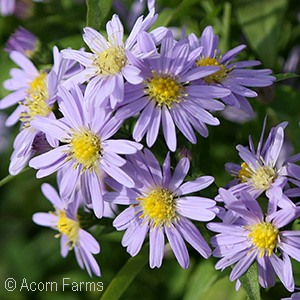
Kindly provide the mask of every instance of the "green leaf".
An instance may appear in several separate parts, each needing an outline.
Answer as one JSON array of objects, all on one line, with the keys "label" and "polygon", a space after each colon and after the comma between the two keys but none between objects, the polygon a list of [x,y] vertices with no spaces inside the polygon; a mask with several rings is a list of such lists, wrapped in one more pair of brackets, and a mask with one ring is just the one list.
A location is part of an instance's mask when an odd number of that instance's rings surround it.
[{"label": "green leaf", "polygon": [[193,4],[198,3],[199,0],[182,0],[179,5],[174,8],[166,8],[159,13],[158,18],[152,28],[153,29],[158,27],[163,26],[167,27],[171,22],[171,21],[179,18],[183,13],[186,9],[190,9],[190,8]]},{"label": "green leaf", "polygon": [[203,260],[197,267],[190,279],[189,284],[186,290],[187,291],[184,297],[184,300],[190,300],[205,299],[206,294],[214,283],[221,277],[225,276],[225,274],[216,271],[212,260]]},{"label": "green leaf", "polygon": [[239,278],[240,281],[246,293],[248,299],[251,300],[259,300],[261,299],[260,294],[260,288],[258,280],[258,275],[257,264],[253,263],[244,275]]},{"label": "green leaf", "polygon": [[148,247],[144,246],[142,250],[138,254],[138,255],[133,257],[128,260],[122,268],[117,274],[111,282],[103,294],[100,300],[115,300],[119,299],[142,269],[148,261]]},{"label": "green leaf", "polygon": [[87,26],[94,28],[96,30],[100,31],[101,27],[106,21],[112,6],[112,0],[86,0],[87,6]]},{"label": "green leaf", "polygon": [[287,6],[287,0],[247,0],[245,1],[239,1],[236,11],[238,21],[250,45],[256,53],[261,61],[267,66],[272,68],[276,65],[276,61],[278,52],[279,42],[283,24],[283,19]]},{"label": "green leaf", "polygon": [[292,78],[300,77],[300,75],[299,74],[291,73],[281,73],[273,75],[276,77],[276,81],[280,81]]}]

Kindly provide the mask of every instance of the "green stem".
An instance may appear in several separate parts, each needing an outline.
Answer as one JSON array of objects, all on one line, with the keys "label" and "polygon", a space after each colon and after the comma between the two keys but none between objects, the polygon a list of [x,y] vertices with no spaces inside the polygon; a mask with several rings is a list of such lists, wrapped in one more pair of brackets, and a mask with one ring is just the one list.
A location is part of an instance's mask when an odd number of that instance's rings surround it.
[{"label": "green stem", "polygon": [[[13,176],[9,174],[10,175],[8,175],[1,180],[0,181],[0,187],[4,185],[16,177],[17,177],[17,175]],[[27,167],[23,169],[18,175],[25,172],[31,168]]]},{"label": "green stem", "polygon": [[148,247],[149,246],[145,245],[138,255],[130,258],[125,264],[122,268],[112,280],[100,299],[103,300],[116,300],[120,298],[129,286],[145,265],[148,260]]}]

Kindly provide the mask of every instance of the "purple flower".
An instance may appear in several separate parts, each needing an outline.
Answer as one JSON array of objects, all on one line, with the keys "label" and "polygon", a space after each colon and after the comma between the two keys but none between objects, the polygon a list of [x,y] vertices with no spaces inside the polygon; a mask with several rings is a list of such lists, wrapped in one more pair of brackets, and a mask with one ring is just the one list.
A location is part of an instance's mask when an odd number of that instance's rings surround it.
[{"label": "purple flower", "polygon": [[258,268],[259,284],[265,288],[274,286],[276,274],[279,278],[287,290],[294,291],[294,282],[290,257],[300,262],[300,231],[280,230],[300,216],[300,208],[293,205],[273,212],[265,217],[263,212],[257,201],[249,194],[245,192],[241,192],[241,196],[238,200],[231,192],[221,188],[219,191],[221,197],[229,211],[233,212],[237,217],[234,222],[229,223],[221,222],[212,222],[206,225],[211,230],[219,233],[210,240],[214,248],[213,256],[221,258],[215,267],[222,270],[229,266],[234,265],[230,275],[230,280],[234,281],[244,274],[253,262],[256,261]]},{"label": "purple flower", "polygon": [[276,206],[282,207],[286,204],[289,204],[290,201],[283,192],[283,190],[286,186],[288,181],[295,177],[292,171],[297,170],[297,166],[292,163],[300,159],[299,154],[291,157],[282,157],[284,150],[284,130],[287,125],[286,121],[271,129],[267,139],[263,145],[263,139],[266,122],[265,120],[261,136],[256,151],[255,149],[251,137],[249,137],[249,147],[245,147],[240,144],[236,147],[243,162],[239,165],[232,163],[227,163],[225,167],[227,171],[236,177],[236,179],[229,183],[229,189],[237,198],[241,191],[246,191],[256,198],[263,193],[265,193],[271,203],[269,207],[272,211],[276,209]]},{"label": "purple flower", "polygon": [[211,26],[207,26],[204,30],[200,39],[199,39],[193,34],[189,35],[190,45],[194,49],[202,45],[203,49],[200,55],[196,61],[196,66],[217,66],[220,68],[215,73],[202,78],[206,84],[211,85],[221,86],[230,90],[231,94],[222,97],[222,101],[227,105],[234,106],[243,110],[249,114],[253,114],[253,110],[246,97],[256,97],[257,93],[247,87],[263,87],[271,85],[276,78],[269,75],[273,72],[269,69],[263,69],[257,70],[244,68],[257,66],[261,62],[253,60],[234,62],[235,57],[247,46],[241,45],[236,47],[221,55],[218,46],[219,39],[217,35],[215,35]]},{"label": "purple flower", "polygon": [[[165,140],[168,147],[171,151],[175,151],[177,142],[176,137],[176,125],[179,129],[190,142],[196,143],[196,137],[193,127],[203,136],[208,136],[208,130],[206,124],[213,125],[219,125],[219,120],[211,115],[208,110],[221,110],[225,107],[222,103],[214,99],[228,95],[230,91],[220,87],[194,83],[195,78],[201,78],[213,73],[219,67],[206,69],[205,67],[191,70],[193,59],[197,54],[199,49],[191,53],[187,39],[175,42],[171,31],[168,31],[161,43],[160,48],[160,53],[154,57],[148,58],[144,58],[143,64],[139,66],[143,80],[142,84],[134,85],[128,83],[125,87],[125,99],[117,109],[116,117],[120,119],[125,119],[135,115],[141,112],[134,128],[133,133],[133,137],[136,141],[140,141],[146,135],[147,146],[151,147],[157,139],[161,122]],[[139,37],[139,46],[146,49],[150,52],[156,51],[156,44],[150,35],[144,32]]]},{"label": "purple flower", "polygon": [[212,183],[214,178],[210,176],[205,176],[199,177],[192,181],[183,183],[189,169],[190,164],[187,158],[181,159],[175,169],[173,175],[171,175],[170,168],[170,155],[168,154],[161,169],[160,165],[154,156],[149,150],[145,149],[144,152],[140,151],[136,154],[130,156],[127,163],[124,167],[125,171],[131,174],[135,181],[135,188],[127,188],[109,179],[107,180],[107,184],[111,186],[116,192],[109,192],[104,195],[104,199],[109,202],[126,205],[131,205],[117,216],[113,223],[117,230],[126,230],[122,240],[122,244],[130,255],[134,256],[139,252],[148,232],[150,250],[149,263],[151,268],[157,267],[161,266],[164,254],[165,236],[168,240],[177,260],[181,267],[187,268],[189,264],[189,256],[184,240],[197,250],[203,257],[208,258],[211,253],[210,248],[196,227],[189,219],[200,221],[207,221],[212,220],[215,216],[217,211],[214,200],[197,196],[188,196],[186,195],[203,189]]},{"label": "purple flower", "polygon": [[17,0],[0,0],[0,14],[3,16],[8,16],[13,14],[15,10],[15,1]]},{"label": "purple flower", "polygon": [[8,40],[4,49],[6,51],[9,53],[13,52],[11,51],[16,51],[30,58],[37,51],[39,47],[39,41],[37,37],[29,31],[24,28],[20,26],[19,26],[17,30],[12,34]]},{"label": "purple flower", "polygon": [[122,139],[116,140],[108,139],[117,132],[122,123],[111,116],[111,112],[103,107],[99,107],[95,108],[94,103],[89,100],[93,96],[86,91],[83,97],[82,92],[78,86],[74,86],[71,93],[61,86],[59,89],[59,109],[63,115],[62,119],[56,120],[43,117],[36,117],[32,122],[34,127],[60,141],[61,145],[56,147],[52,150],[34,158],[29,163],[30,166],[39,170],[37,173],[37,178],[44,177],[62,168],[64,169],[65,174],[62,179],[61,188],[61,193],[63,197],[69,198],[72,193],[77,189],[81,189],[88,204],[91,202],[96,216],[100,218],[103,216],[103,202],[102,173],[107,174],[126,186],[133,187],[134,183],[132,179],[120,168],[126,161],[118,154],[132,154],[141,149],[142,145],[138,143]]},{"label": "purple flower", "polygon": [[[49,73],[42,71],[39,72],[27,57],[20,53],[13,51],[9,56],[23,69],[11,69],[12,78],[4,82],[5,89],[16,90],[1,100],[0,105],[2,109],[13,105],[19,102],[19,105],[6,121],[7,126],[14,125],[19,119],[21,122],[21,128],[13,144],[14,151],[11,157],[11,162],[9,168],[10,175],[16,175],[24,168],[32,156],[43,148],[40,142],[44,145],[43,139],[46,137],[47,141],[50,145],[55,146],[57,141],[49,135],[41,135],[39,131],[35,129],[31,126],[31,122],[38,116],[42,116],[51,119],[56,119],[53,110],[56,99],[57,88],[63,78],[64,74],[67,70],[67,62],[62,60],[61,55],[55,46],[53,50],[54,63],[52,68]],[[47,144],[45,150],[50,149]]]},{"label": "purple flower", "polygon": [[38,225],[50,227],[59,232],[55,237],[60,237],[61,239],[60,246],[61,244],[61,255],[65,258],[70,250],[74,250],[77,261],[82,270],[84,266],[91,277],[93,272],[96,276],[100,276],[100,269],[97,262],[93,256],[93,254],[97,254],[100,252],[100,248],[99,244],[91,234],[85,230],[81,228],[80,222],[77,215],[82,200],[79,193],[75,194],[75,199],[68,204],[66,203],[51,185],[44,183],[42,186],[42,191],[46,198],[53,204],[55,211],[47,213],[35,213],[33,216],[33,221]]},{"label": "purple flower", "polygon": [[89,47],[93,53],[68,49],[62,51],[64,58],[77,61],[86,68],[77,75],[69,79],[65,84],[66,88],[70,86],[74,83],[81,83],[89,81],[87,87],[88,89],[92,89],[94,93],[98,93],[100,90],[104,97],[109,96],[112,108],[114,108],[118,102],[122,101],[124,97],[124,79],[133,84],[141,83],[142,79],[139,75],[140,71],[134,64],[135,53],[134,48],[138,34],[143,31],[148,29],[155,22],[154,10],[152,10],[146,18],[141,17],[137,20],[126,41],[124,43],[124,31],[123,26],[117,15],[113,15],[112,20],[107,23],[106,28],[108,39],[107,41],[99,32],[89,27],[84,28],[83,38],[85,42]]}]

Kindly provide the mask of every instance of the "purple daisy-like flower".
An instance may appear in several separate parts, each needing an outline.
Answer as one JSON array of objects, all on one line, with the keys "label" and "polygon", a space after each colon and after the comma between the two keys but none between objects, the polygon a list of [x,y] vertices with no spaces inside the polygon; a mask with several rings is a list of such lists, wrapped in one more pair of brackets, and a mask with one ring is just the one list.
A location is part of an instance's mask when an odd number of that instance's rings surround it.
[{"label": "purple daisy-like flower", "polygon": [[264,132],[266,123],[265,119],[261,136],[256,151],[250,136],[249,138],[249,147],[245,147],[241,145],[236,146],[240,157],[243,161],[241,165],[231,163],[227,163],[225,166],[226,170],[231,174],[237,178],[229,183],[230,188],[229,189],[234,195],[238,196],[241,191],[246,191],[256,198],[263,193],[265,193],[271,203],[269,207],[272,211],[276,209],[276,206],[282,207],[290,201],[283,192],[283,189],[287,186],[287,182],[292,180],[295,176],[292,171],[298,167],[293,162],[298,161],[300,158],[299,154],[289,157],[282,157],[282,153],[284,153],[284,130],[288,123],[284,122],[271,129],[267,139],[264,144],[263,142]]},{"label": "purple daisy-like flower", "polygon": [[249,88],[256,87],[265,87],[271,85],[276,78],[270,75],[273,71],[269,69],[262,69],[258,70],[254,69],[246,69],[246,68],[260,65],[260,62],[255,60],[241,61],[237,62],[233,61],[236,57],[246,46],[242,45],[236,47],[221,55],[218,47],[219,39],[217,35],[215,35],[211,26],[207,26],[204,30],[200,39],[198,39],[193,33],[189,37],[190,44],[193,49],[202,45],[203,49],[200,55],[196,60],[196,66],[219,66],[220,68],[216,72],[201,79],[207,84],[221,86],[230,90],[231,94],[221,97],[223,102],[228,105],[237,107],[243,110],[249,114],[253,114],[253,110],[246,97],[257,97],[257,93]]},{"label": "purple daisy-like flower", "polygon": [[25,55],[30,58],[37,51],[39,47],[39,41],[37,37],[32,33],[26,29],[21,26],[19,26],[17,30],[11,35],[6,43],[6,47],[4,49],[6,52],[11,53],[12,51],[16,51],[20,53]]},{"label": "purple daisy-like flower", "polygon": [[77,261],[79,265],[84,270],[84,266],[91,277],[93,272],[96,276],[100,276],[100,269],[97,262],[93,256],[93,254],[98,254],[100,251],[100,247],[98,242],[90,233],[83,229],[81,227],[77,214],[82,201],[80,194],[78,193],[74,196],[75,198],[67,204],[50,184],[44,183],[42,186],[42,191],[45,197],[53,204],[55,211],[47,213],[35,213],[33,216],[33,220],[36,224],[53,228],[60,233],[54,237],[61,237],[61,254],[64,258],[67,256],[70,250],[74,250]]},{"label": "purple daisy-like flower", "polygon": [[69,198],[72,193],[77,189],[81,189],[87,202],[91,201],[96,216],[100,218],[103,216],[103,205],[102,173],[107,174],[126,186],[133,187],[135,182],[120,168],[127,161],[118,154],[132,154],[141,149],[142,145],[138,143],[122,139],[116,140],[108,139],[118,131],[122,123],[111,116],[111,112],[104,108],[96,109],[93,103],[89,100],[92,96],[86,91],[84,95],[78,86],[74,86],[71,93],[63,87],[59,87],[59,109],[63,115],[63,119],[55,120],[43,117],[36,117],[32,123],[35,128],[61,141],[61,145],[48,152],[34,158],[28,163],[31,167],[38,169],[37,176],[39,178],[46,176],[64,167],[64,175],[61,184],[61,193],[63,197]]},{"label": "purple daisy-like flower", "polygon": [[116,192],[109,192],[104,195],[104,199],[109,202],[126,205],[131,205],[117,216],[113,223],[117,230],[126,230],[122,240],[122,245],[127,248],[127,252],[134,256],[139,252],[148,232],[149,234],[149,244],[150,250],[149,263],[151,268],[157,267],[161,266],[164,254],[165,236],[168,240],[177,260],[181,267],[187,268],[189,264],[189,256],[184,240],[197,250],[203,257],[207,258],[211,255],[211,250],[206,242],[197,228],[189,219],[201,221],[207,221],[211,220],[215,217],[217,210],[214,200],[197,196],[186,196],[189,194],[204,189],[212,183],[214,178],[210,176],[204,176],[197,178],[193,181],[183,183],[189,169],[190,164],[187,158],[181,159],[175,169],[173,175],[171,175],[170,166],[170,155],[168,154],[161,169],[160,165],[154,156],[149,150],[146,149],[128,157],[128,163],[123,167],[125,171],[131,174],[135,181],[135,188],[127,188],[109,179],[107,180],[107,184],[111,186]]},{"label": "purple daisy-like flower", "polygon": [[263,212],[257,201],[249,193],[243,192],[238,200],[231,192],[220,188],[219,193],[228,210],[237,216],[234,222],[230,223],[220,222],[212,222],[206,225],[211,230],[219,233],[210,240],[214,248],[213,255],[221,258],[216,265],[216,269],[224,269],[229,266],[235,264],[230,274],[230,280],[234,281],[244,274],[253,262],[256,261],[258,268],[259,284],[265,288],[274,286],[276,274],[279,278],[287,290],[294,291],[294,282],[291,262],[290,257],[300,262],[300,231],[280,230],[300,216],[300,208],[292,204],[288,207],[275,211],[265,217]]},{"label": "purple daisy-like flower", "polygon": [[35,153],[39,153],[43,148],[46,150],[50,148],[44,141],[45,137],[51,146],[56,146],[56,140],[49,135],[41,135],[40,132],[31,126],[31,122],[38,116],[43,116],[50,119],[56,119],[53,110],[56,99],[57,88],[63,78],[68,66],[67,62],[62,60],[61,54],[55,46],[53,50],[54,63],[52,68],[49,73],[42,71],[38,71],[27,57],[15,51],[11,53],[12,59],[24,69],[11,69],[12,78],[4,82],[4,86],[8,89],[15,89],[16,91],[10,94],[0,101],[0,107],[5,108],[13,105],[18,102],[19,104],[15,111],[7,118],[6,125],[9,126],[14,125],[19,119],[21,122],[21,128],[13,144],[14,151],[11,157],[11,162],[9,168],[10,175],[16,175],[25,167],[29,160]]},{"label": "purple daisy-like flower", "polygon": [[86,68],[83,71],[68,80],[64,85],[68,87],[74,83],[83,83],[89,81],[87,87],[96,93],[100,91],[105,96],[110,96],[111,107],[114,108],[118,102],[122,101],[124,97],[124,80],[134,84],[140,83],[142,79],[139,74],[140,70],[134,65],[134,48],[138,34],[143,31],[149,29],[156,19],[153,9],[145,19],[142,17],[138,18],[129,35],[126,41],[124,41],[124,31],[123,26],[117,15],[113,15],[112,19],[107,23],[106,28],[108,39],[92,28],[88,27],[84,28],[83,38],[85,42],[89,47],[93,53],[68,49],[62,51],[64,58],[77,61]]},{"label": "purple daisy-like flower", "polygon": [[[220,87],[194,83],[195,78],[201,78],[213,73],[219,68],[207,68],[205,67],[191,70],[193,58],[197,56],[200,48],[190,54],[190,48],[186,39],[175,42],[171,31],[169,30],[162,41],[160,48],[160,53],[154,58],[144,58],[143,64],[139,66],[141,70],[141,75],[144,79],[142,83],[137,85],[132,85],[128,83],[125,87],[125,99],[117,109],[116,117],[120,119],[125,119],[135,115],[141,112],[133,131],[133,137],[136,141],[140,141],[146,133],[147,146],[151,147],[157,139],[161,122],[165,140],[168,147],[172,152],[176,150],[176,125],[179,129],[190,142],[196,143],[196,137],[193,128],[203,136],[208,136],[208,130],[206,124],[213,125],[219,125],[219,120],[211,115],[209,110],[223,110],[224,104],[214,99],[228,95],[230,91]],[[150,34],[142,33],[139,37],[139,44],[141,48],[145,48],[149,52],[156,51],[156,46]]]}]

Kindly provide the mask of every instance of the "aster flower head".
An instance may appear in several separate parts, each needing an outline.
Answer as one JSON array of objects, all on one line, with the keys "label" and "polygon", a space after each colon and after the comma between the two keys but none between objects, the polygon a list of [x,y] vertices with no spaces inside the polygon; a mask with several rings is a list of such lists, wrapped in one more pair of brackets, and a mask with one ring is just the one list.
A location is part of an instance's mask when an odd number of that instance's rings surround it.
[{"label": "aster flower head", "polygon": [[31,126],[31,122],[38,116],[42,116],[51,119],[55,118],[53,110],[56,99],[57,89],[66,71],[68,70],[66,61],[63,61],[57,47],[53,47],[54,64],[49,72],[43,71],[38,71],[29,59],[22,54],[16,51],[11,52],[10,56],[15,63],[19,65],[22,69],[13,68],[11,71],[12,78],[4,81],[4,88],[15,91],[3,98],[0,102],[0,108],[3,109],[15,105],[17,102],[19,105],[6,121],[6,126],[11,126],[21,120],[21,128],[13,144],[14,151],[11,157],[11,162],[9,168],[10,175],[16,175],[24,168],[29,160],[37,151],[35,144],[41,151],[40,140],[46,138],[49,145],[56,146],[56,141],[49,135],[45,135],[41,136],[39,131]]},{"label": "aster flower head", "polygon": [[196,67],[211,66],[218,66],[219,68],[216,72],[201,79],[208,85],[216,85],[221,86],[230,90],[231,94],[222,97],[222,101],[227,105],[234,106],[243,110],[250,115],[253,114],[253,110],[246,97],[252,98],[258,96],[258,94],[250,88],[257,87],[263,87],[270,86],[276,78],[269,75],[273,72],[269,69],[245,69],[259,65],[260,65],[260,62],[255,60],[242,61],[234,62],[235,57],[247,46],[241,45],[236,47],[221,55],[219,48],[219,37],[215,35],[211,26],[206,26],[199,40],[193,33],[189,37],[190,44],[193,49],[202,45],[203,49],[200,55],[196,60]]},{"label": "aster flower head", "polygon": [[133,175],[135,182],[135,188],[128,188],[108,179],[107,184],[111,186],[115,191],[106,193],[104,199],[109,202],[126,205],[131,205],[117,216],[113,223],[114,227],[118,230],[126,230],[122,240],[122,244],[130,255],[135,256],[140,250],[147,234],[149,234],[149,244],[150,250],[149,263],[151,268],[157,267],[161,266],[164,253],[165,238],[166,236],[178,262],[183,268],[187,268],[189,264],[189,256],[184,240],[199,252],[203,257],[207,258],[211,255],[211,251],[208,245],[197,228],[189,219],[200,221],[208,221],[213,219],[217,212],[215,201],[207,198],[196,196],[188,196],[188,194],[204,189],[212,183],[214,178],[210,176],[205,176],[199,177],[192,181],[183,183],[189,169],[190,164],[188,158],[181,159],[175,169],[174,173],[171,176],[170,165],[170,155],[168,154],[161,168],[157,160],[149,150],[146,149],[128,157],[128,163],[124,166],[124,170]]},{"label": "aster flower head", "polygon": [[[173,39],[172,33],[169,29],[164,38],[161,42],[160,51],[155,57],[145,58],[140,66],[143,83],[136,85],[127,84],[125,90],[125,99],[117,109],[116,117],[120,119],[125,119],[135,115],[141,112],[133,131],[133,138],[138,142],[146,135],[147,146],[151,147],[157,139],[161,122],[165,140],[168,147],[172,152],[176,150],[176,126],[190,142],[196,143],[196,136],[193,129],[199,132],[202,136],[208,136],[208,130],[206,124],[213,125],[219,125],[218,119],[212,116],[209,110],[222,110],[225,105],[214,99],[230,94],[229,90],[216,86],[210,86],[194,83],[195,78],[204,77],[214,72],[219,67],[213,68],[190,69],[194,58],[201,49],[197,49],[191,53],[188,41],[184,39],[177,42]],[[139,36],[138,43],[140,47],[148,50],[149,52],[156,51],[156,44],[151,35],[144,32]]]},{"label": "aster flower head", "polygon": [[75,197],[68,205],[50,184],[44,183],[42,186],[42,191],[45,196],[53,205],[56,211],[47,213],[35,213],[33,216],[33,220],[36,224],[49,227],[60,232],[54,237],[60,237],[61,254],[64,258],[68,255],[69,251],[74,250],[77,261],[80,267],[87,270],[88,274],[92,277],[92,273],[100,277],[100,269],[97,262],[93,256],[93,254],[98,254],[100,251],[100,247],[98,242],[90,233],[83,229],[81,227],[80,221],[78,217],[78,210],[82,203],[80,192],[73,196]]},{"label": "aster flower head", "polygon": [[30,58],[38,50],[39,46],[39,41],[37,37],[32,33],[26,29],[21,26],[20,25],[17,29],[9,38],[4,49],[6,51],[9,53],[13,52],[11,51],[16,51],[25,55]]},{"label": "aster flower head", "polygon": [[86,68],[77,75],[69,79],[65,84],[66,88],[74,83],[81,83],[89,81],[87,86],[96,93],[101,91],[104,97],[109,96],[110,98],[111,107],[114,108],[118,102],[122,101],[124,97],[124,82],[125,80],[133,84],[141,83],[142,79],[139,74],[140,70],[135,66],[133,57],[138,54],[134,50],[138,34],[143,31],[149,29],[156,19],[153,9],[144,20],[143,17],[138,18],[127,39],[124,42],[124,31],[123,26],[117,14],[113,15],[112,19],[106,24],[107,39],[101,34],[92,28],[88,27],[84,28],[83,39],[93,53],[68,49],[63,51],[64,58],[77,61]]},{"label": "aster flower head", "polygon": [[265,288],[270,287],[275,285],[276,274],[288,291],[294,291],[294,281],[290,257],[300,262],[300,231],[283,230],[283,227],[287,226],[298,217],[300,212],[299,208],[292,204],[265,216],[257,200],[246,192],[242,192],[239,199],[234,196],[231,192],[220,188],[219,193],[228,210],[237,216],[234,221],[230,223],[220,222],[212,222],[206,225],[210,230],[219,233],[210,240],[214,248],[213,255],[220,258],[215,267],[222,270],[234,264],[234,266],[230,274],[230,280],[234,281],[244,274],[253,262],[257,262],[259,281],[260,285]]},{"label": "aster flower head", "polygon": [[109,138],[116,133],[123,123],[112,117],[111,111],[103,107],[95,108],[94,103],[88,100],[92,97],[86,90],[84,96],[79,86],[75,86],[70,92],[63,87],[59,87],[59,109],[63,115],[63,119],[51,119],[43,117],[36,117],[32,123],[36,129],[50,135],[54,139],[60,140],[61,144],[53,149],[39,156],[33,158],[29,163],[31,167],[38,169],[37,178],[44,177],[57,171],[63,169],[64,174],[61,184],[61,195],[67,199],[77,189],[81,189],[87,204],[91,204],[97,217],[101,218],[103,214],[104,205],[103,201],[102,174],[107,174],[126,186],[133,186],[135,182],[120,168],[127,161],[118,154],[132,154],[143,147],[140,143],[120,139],[114,140]]},{"label": "aster flower head", "polygon": [[240,145],[236,147],[243,162],[239,165],[232,163],[227,163],[225,166],[226,170],[231,174],[237,178],[229,183],[230,189],[236,197],[242,191],[246,191],[256,198],[261,194],[265,193],[271,203],[269,207],[274,210],[277,205],[281,207],[290,201],[283,192],[283,190],[286,186],[288,181],[292,180],[295,176],[292,171],[298,167],[292,163],[300,159],[299,155],[295,155],[290,157],[282,157],[284,152],[284,130],[288,123],[284,122],[272,128],[265,142],[263,140],[266,123],[266,118],[265,120],[261,136],[257,148],[254,147],[251,137],[249,137],[249,146],[247,147]]}]

